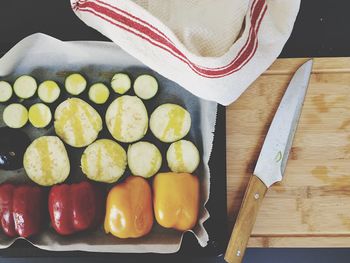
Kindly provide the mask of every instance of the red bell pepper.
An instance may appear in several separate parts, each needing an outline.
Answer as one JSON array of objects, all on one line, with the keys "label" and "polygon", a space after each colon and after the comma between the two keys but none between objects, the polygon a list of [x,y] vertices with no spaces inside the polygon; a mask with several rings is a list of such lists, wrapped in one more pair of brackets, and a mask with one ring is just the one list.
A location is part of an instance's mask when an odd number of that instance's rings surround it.
[{"label": "red bell pepper", "polygon": [[39,232],[44,220],[44,191],[39,187],[35,186],[21,185],[17,186],[8,183],[0,185],[0,211],[1,227],[6,235],[12,237],[16,236],[27,237],[37,234]]},{"label": "red bell pepper", "polygon": [[68,184],[57,185],[51,188],[49,195],[48,207],[52,225],[56,231],[58,233],[62,235],[68,235],[94,227],[102,221],[104,213],[104,203],[102,191],[96,186],[88,182],[82,182],[77,184],[67,185]]}]

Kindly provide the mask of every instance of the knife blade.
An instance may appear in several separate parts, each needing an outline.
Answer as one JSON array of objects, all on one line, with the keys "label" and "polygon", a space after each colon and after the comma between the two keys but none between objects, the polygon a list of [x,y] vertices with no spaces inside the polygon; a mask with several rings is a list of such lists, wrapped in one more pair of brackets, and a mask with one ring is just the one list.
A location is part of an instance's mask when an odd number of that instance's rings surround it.
[{"label": "knife blade", "polygon": [[295,73],[287,88],[274,117],[267,134],[260,153],[256,166],[248,184],[239,213],[234,226],[225,256],[225,260],[230,263],[239,263],[241,262],[261,204],[264,197],[269,187],[276,182],[281,181],[284,173],[295,133],[297,127],[310,78],[312,69],[313,61],[309,60],[300,67]]}]

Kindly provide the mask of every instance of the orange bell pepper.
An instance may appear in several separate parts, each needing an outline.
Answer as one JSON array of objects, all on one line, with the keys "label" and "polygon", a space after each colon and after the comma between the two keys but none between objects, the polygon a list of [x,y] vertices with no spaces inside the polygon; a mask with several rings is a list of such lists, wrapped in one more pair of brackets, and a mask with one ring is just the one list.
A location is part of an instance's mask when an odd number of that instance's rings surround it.
[{"label": "orange bell pepper", "polygon": [[153,183],[153,202],[155,217],[158,223],[165,228],[173,228],[182,231],[190,230],[196,225],[199,208],[199,182],[198,177],[187,173],[170,173],[160,173],[155,176]]},{"label": "orange bell pepper", "polygon": [[106,213],[104,225],[105,232],[120,238],[135,238],[143,236],[150,232],[153,224],[152,197],[151,188],[147,181],[143,178],[138,176],[129,176],[124,182],[113,187],[108,194],[106,208]]}]

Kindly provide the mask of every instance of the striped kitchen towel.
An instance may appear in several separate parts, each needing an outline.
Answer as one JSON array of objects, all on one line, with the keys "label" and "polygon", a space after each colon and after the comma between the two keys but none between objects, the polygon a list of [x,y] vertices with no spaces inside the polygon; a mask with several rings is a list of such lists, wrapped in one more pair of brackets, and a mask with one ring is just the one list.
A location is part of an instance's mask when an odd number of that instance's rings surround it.
[{"label": "striped kitchen towel", "polygon": [[299,9],[300,0],[158,0],[71,0],[72,8],[78,17],[88,25],[99,31],[143,63],[164,76],[176,82],[194,94],[202,98],[227,105],[237,99],[259,75],[263,73],[273,62],[277,58],[290,34]]}]

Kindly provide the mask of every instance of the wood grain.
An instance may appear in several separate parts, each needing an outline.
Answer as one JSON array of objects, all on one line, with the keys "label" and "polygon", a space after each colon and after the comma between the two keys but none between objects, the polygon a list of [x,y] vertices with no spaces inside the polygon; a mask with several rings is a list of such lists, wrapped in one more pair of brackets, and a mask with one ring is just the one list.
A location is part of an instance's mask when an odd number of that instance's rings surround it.
[{"label": "wood grain", "polygon": [[267,191],[267,187],[259,178],[255,176],[251,176],[243,199],[241,207],[230,238],[226,252],[225,257],[226,262],[231,263],[241,263],[243,259],[249,238],[255,223],[256,219],[258,213],[264,197]]},{"label": "wood grain", "polygon": [[[348,247],[350,243],[350,58],[315,58],[311,80],[283,181],[272,186],[268,191],[262,205],[248,245],[254,247]],[[306,59],[302,59],[279,59],[233,104],[227,108],[227,170],[228,218],[232,230],[234,220],[237,215],[250,176],[254,169],[256,161],[269,126],[286,88],[294,72]]]}]

